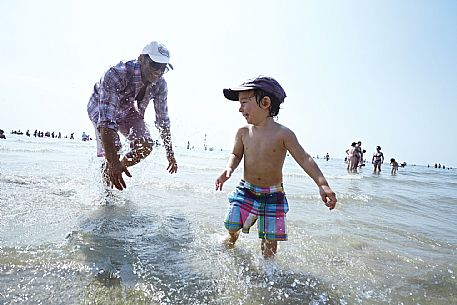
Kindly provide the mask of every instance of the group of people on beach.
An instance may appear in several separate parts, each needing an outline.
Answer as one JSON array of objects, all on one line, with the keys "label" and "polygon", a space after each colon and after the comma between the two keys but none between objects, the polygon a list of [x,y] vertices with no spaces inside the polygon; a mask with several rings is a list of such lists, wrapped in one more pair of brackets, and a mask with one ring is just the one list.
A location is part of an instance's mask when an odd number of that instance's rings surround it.
[{"label": "group of people on beach", "polygon": [[[215,190],[222,190],[224,184],[231,176],[240,163],[244,159],[244,177],[229,198],[229,205],[224,222],[229,234],[225,241],[226,247],[233,247],[241,232],[248,233],[251,227],[257,222],[258,235],[261,240],[261,251],[265,258],[273,257],[277,251],[277,241],[287,240],[286,215],[289,209],[282,182],[282,169],[287,152],[291,154],[296,161],[315,182],[322,200],[330,210],[334,209],[337,201],[336,196],[319,168],[312,158],[302,147],[293,131],[275,121],[281,105],[286,97],[286,93],[278,82],[271,77],[261,76],[247,81],[236,87],[224,89],[222,94],[229,100],[239,102],[239,111],[248,123],[237,131],[233,148],[225,167],[215,181]],[[154,142],[144,119],[144,112],[152,100],[155,112],[155,126],[159,131],[164,144],[168,164],[167,169],[170,174],[177,173],[178,167],[173,150],[167,103],[168,89],[164,75],[174,67],[169,62],[170,54],[165,44],[153,41],[144,47],[137,59],[125,62],[120,62],[106,71],[95,85],[87,107],[88,115],[94,126],[97,144],[97,155],[104,158],[103,177],[107,185],[122,190],[127,187],[123,175],[132,177],[128,169],[145,158],[151,153]],[[124,135],[130,145],[130,151],[120,157],[121,144],[118,133]]]},{"label": "group of people on beach", "polygon": [[[345,161],[347,164],[347,168],[348,172],[357,173],[357,170],[365,166],[364,153],[366,153],[366,150],[362,149],[362,141],[352,142],[351,146],[346,150],[346,156]],[[377,145],[375,151],[372,156],[373,172],[379,174],[381,171],[381,166],[384,162],[384,155],[381,150],[381,146]],[[391,170],[391,174],[394,175],[397,173],[399,165],[395,158],[391,158],[390,161]],[[402,167],[407,164],[402,163]]]},{"label": "group of people on beach", "polygon": [[346,150],[346,153],[345,162],[347,162],[347,170],[350,172],[357,172],[357,169],[362,167],[364,164],[363,154],[367,151],[363,149],[362,148],[362,143],[363,142],[360,141],[356,142],[352,142],[351,146]]},{"label": "group of people on beach", "polygon": [[[30,137],[32,134],[34,137],[45,138],[59,138],[57,139],[64,138],[68,138],[68,135],[62,136],[61,132],[55,133],[53,130],[52,132],[46,131],[35,130],[33,134],[30,133],[30,130],[27,130],[25,133],[26,136]],[[18,130],[12,130],[11,133],[12,134],[20,135],[24,135],[24,134],[20,129]],[[70,139],[74,139],[74,133],[71,133],[69,137]]]},{"label": "group of people on beach", "polygon": [[[434,168],[444,169],[447,167],[443,164],[442,166],[441,163],[435,163]],[[450,169],[448,166],[448,170]],[[430,165],[427,166],[430,167]]]}]

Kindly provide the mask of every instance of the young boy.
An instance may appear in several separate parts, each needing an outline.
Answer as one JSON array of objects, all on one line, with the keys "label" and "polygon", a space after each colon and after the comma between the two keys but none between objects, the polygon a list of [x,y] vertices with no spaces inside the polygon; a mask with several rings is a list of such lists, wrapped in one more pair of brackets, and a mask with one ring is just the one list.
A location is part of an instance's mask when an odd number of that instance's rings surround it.
[{"label": "young boy", "polygon": [[393,158],[392,157],[390,161],[391,161],[390,165],[391,163],[391,174],[394,175],[396,174],[398,170],[398,166],[399,166],[395,159]]},{"label": "young boy", "polygon": [[319,189],[320,195],[325,204],[330,210],[334,208],[337,201],[336,197],[319,168],[310,155],[302,148],[293,132],[273,119],[278,114],[280,105],[286,96],[284,91],[277,81],[269,77],[259,77],[244,83],[239,87],[223,90],[224,95],[227,99],[240,102],[239,110],[245,118],[248,124],[240,128],[237,133],[232,153],[224,170],[215,182],[216,190],[220,190],[244,157],[244,177],[234,192],[229,198],[230,205],[225,218],[225,227],[229,230],[229,235],[226,241],[227,246],[232,247],[238,238],[240,229],[246,234],[258,218],[258,228],[262,253],[265,258],[272,257],[277,253],[277,240],[287,240],[287,236],[285,218],[288,211],[288,205],[282,183],[282,169],[287,151],[291,154],[296,161],[315,182]]}]

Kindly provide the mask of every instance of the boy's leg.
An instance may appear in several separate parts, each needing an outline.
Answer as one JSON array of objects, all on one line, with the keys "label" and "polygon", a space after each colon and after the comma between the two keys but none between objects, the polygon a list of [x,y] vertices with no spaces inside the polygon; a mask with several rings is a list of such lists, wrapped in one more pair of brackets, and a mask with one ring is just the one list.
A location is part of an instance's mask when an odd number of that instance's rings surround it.
[{"label": "boy's leg", "polygon": [[[234,202],[230,202],[230,204],[227,210],[224,221],[224,225],[228,231],[228,235],[224,241],[224,245],[229,249],[233,248],[239,236],[240,231],[242,227],[243,219],[242,213],[240,208],[238,204]],[[235,194],[231,195],[235,197]]]},{"label": "boy's leg", "polygon": [[237,240],[239,236],[239,230],[237,231],[230,231],[228,232],[229,236],[224,240],[224,245],[228,248],[230,249],[234,247],[235,243]]},{"label": "boy's leg", "polygon": [[277,241],[275,240],[269,240],[263,237],[261,245],[261,250],[264,257],[265,258],[273,258],[277,252]]},{"label": "boy's leg", "polygon": [[288,211],[288,204],[284,192],[274,192],[267,195],[265,199],[265,204],[261,210],[262,215],[260,215],[258,224],[259,236],[262,240],[261,245],[261,250],[264,258],[273,258],[277,252],[277,244],[279,240],[283,241],[287,240],[286,215]]}]

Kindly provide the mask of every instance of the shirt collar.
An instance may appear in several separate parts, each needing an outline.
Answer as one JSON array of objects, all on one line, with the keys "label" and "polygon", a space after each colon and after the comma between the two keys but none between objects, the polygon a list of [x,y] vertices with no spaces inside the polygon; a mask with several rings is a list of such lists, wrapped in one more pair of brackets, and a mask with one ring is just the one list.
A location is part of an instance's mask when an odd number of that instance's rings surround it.
[{"label": "shirt collar", "polygon": [[140,64],[138,61],[139,60],[134,60],[133,62],[132,60],[133,68],[133,76],[132,80],[135,85],[135,87],[140,87],[144,85],[144,84],[141,77],[141,73]]}]

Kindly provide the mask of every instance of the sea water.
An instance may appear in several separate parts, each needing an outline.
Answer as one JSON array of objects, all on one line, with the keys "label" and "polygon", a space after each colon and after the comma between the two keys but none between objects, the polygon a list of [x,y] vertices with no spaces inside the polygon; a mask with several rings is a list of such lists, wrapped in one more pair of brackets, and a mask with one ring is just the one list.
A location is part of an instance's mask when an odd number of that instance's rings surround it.
[{"label": "sea water", "polygon": [[263,260],[255,227],[250,234],[242,234],[234,249],[227,249],[222,245],[226,232],[222,222],[228,204],[227,195],[235,188],[242,176],[242,165],[225,185],[222,192],[216,192],[214,183],[227,161],[229,151],[188,150],[177,146],[175,152],[179,167],[178,174],[170,175],[166,170],[167,164],[163,148],[159,147],[143,162],[131,168],[132,178],[126,178],[127,189],[121,192],[114,189],[108,196],[101,184],[100,171],[101,160],[94,157],[96,143],[65,139],[36,138],[9,134],[7,140],[0,140],[0,304],[457,304],[457,170],[439,169],[408,165],[393,176],[385,163],[380,175],[372,173],[371,165],[367,165],[357,174],[349,174],[342,160],[316,160],[338,197],[337,209],[330,211],[323,205],[313,182],[289,155],[284,166],[284,186],[290,207],[287,217],[289,241],[279,243],[278,254],[274,260]]}]

